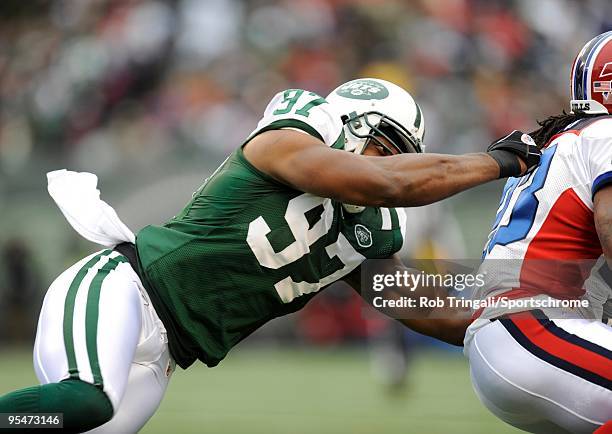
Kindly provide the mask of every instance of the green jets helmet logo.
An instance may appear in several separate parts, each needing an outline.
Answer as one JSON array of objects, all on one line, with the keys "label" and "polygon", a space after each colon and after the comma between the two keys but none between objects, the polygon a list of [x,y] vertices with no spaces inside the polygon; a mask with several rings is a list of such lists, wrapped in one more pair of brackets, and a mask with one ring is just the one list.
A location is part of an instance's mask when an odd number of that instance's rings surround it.
[{"label": "green jets helmet logo", "polygon": [[361,79],[363,80],[354,80],[343,85],[335,92],[339,95],[347,98],[367,100],[373,100],[371,99],[381,100],[389,96],[389,91],[383,84],[373,80]]},{"label": "green jets helmet logo", "polygon": [[355,237],[359,246],[363,248],[367,248],[372,246],[372,235],[369,229],[361,224],[357,224],[355,227]]}]

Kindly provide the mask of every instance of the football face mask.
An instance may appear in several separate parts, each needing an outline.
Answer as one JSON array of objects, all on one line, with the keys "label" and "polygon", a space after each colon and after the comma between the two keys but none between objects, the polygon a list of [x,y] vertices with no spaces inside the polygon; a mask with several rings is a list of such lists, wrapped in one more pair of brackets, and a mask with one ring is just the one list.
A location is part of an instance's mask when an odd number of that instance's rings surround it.
[{"label": "football face mask", "polygon": [[391,155],[403,153],[423,153],[422,141],[411,133],[403,126],[398,122],[382,113],[377,111],[369,111],[359,115],[355,112],[342,116],[342,120],[348,134],[359,140],[359,144],[355,146],[354,152],[361,154],[366,147],[373,142],[377,146],[381,147],[384,151],[386,155]]}]

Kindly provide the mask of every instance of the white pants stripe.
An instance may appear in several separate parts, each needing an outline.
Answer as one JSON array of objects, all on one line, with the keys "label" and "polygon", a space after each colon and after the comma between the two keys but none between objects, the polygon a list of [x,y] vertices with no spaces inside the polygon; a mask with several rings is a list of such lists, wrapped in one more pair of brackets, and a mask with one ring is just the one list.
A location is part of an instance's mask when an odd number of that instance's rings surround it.
[{"label": "white pants stripe", "polygon": [[[110,258],[115,258],[120,256],[116,251],[109,254],[102,256],[94,266],[89,270],[78,288],[75,300],[74,309],[74,314],[72,324],[72,336],[76,361],[76,366],[78,370],[78,375],[81,380],[91,383],[95,383],[92,367],[91,365],[94,359],[99,360],[98,354],[91,354],[87,347],[87,334],[93,332],[87,324],[86,313],[88,306],[88,300],[94,277],[96,277],[101,268],[107,265]],[[64,321],[64,331],[66,340],[66,325]]]},{"label": "white pants stripe", "polygon": [[[95,432],[124,433],[138,431],[155,412],[165,392],[174,365],[170,358],[165,331],[147,296],[137,275],[127,262],[120,264],[103,279],[100,290],[96,339],[98,360],[103,381],[103,389],[112,403],[115,413],[111,421],[95,430]],[[46,294],[39,320],[34,351],[34,364],[36,373],[41,383],[59,382],[70,377],[64,339],[64,308],[68,289],[79,271],[95,254],[80,261],[60,275],[53,283]],[[87,349],[87,334],[85,324],[89,288],[98,270],[108,262],[108,257],[102,257],[88,272],[79,287],[74,305],[73,332],[74,347],[80,379],[93,384],[94,380],[90,363],[91,357]],[[118,257],[118,252],[112,252],[109,257]]]}]

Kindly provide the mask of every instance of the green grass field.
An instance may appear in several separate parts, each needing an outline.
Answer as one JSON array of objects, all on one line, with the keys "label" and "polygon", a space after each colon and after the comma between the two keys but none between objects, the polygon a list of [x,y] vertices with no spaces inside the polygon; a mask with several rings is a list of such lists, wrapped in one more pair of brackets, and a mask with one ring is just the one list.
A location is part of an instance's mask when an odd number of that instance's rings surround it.
[{"label": "green grass field", "polygon": [[[437,352],[424,352],[415,357],[407,388],[403,394],[389,395],[372,376],[366,352],[358,350],[295,350],[245,347],[237,349],[217,368],[209,369],[201,365],[175,373],[161,407],[142,432],[147,433],[282,434],[344,433],[357,434],[499,434],[519,432],[499,421],[481,405],[471,388],[466,360],[459,355]],[[0,358],[0,394],[35,383],[30,356],[27,350],[4,351]]]}]

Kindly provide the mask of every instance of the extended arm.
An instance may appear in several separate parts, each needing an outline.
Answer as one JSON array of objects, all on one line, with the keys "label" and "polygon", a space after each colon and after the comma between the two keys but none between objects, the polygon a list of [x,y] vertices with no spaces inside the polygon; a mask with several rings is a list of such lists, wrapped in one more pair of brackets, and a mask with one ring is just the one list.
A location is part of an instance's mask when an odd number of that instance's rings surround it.
[{"label": "extended arm", "polygon": [[244,148],[245,156],[255,167],[276,179],[298,190],[356,205],[394,207],[419,206],[435,202],[470,188],[498,178],[500,174],[500,167],[495,159],[485,153],[477,153],[458,156],[438,154],[404,154],[381,157],[359,155],[330,148],[314,137],[292,130],[275,130],[262,133],[250,141]]},{"label": "extended arm", "polygon": [[[456,308],[444,307],[429,308],[421,307],[417,306],[407,311],[408,308],[386,309],[381,310],[389,316],[396,319],[409,328],[417,332],[443,341],[453,345],[462,346],[465,332],[471,321],[469,311]],[[361,267],[368,267],[367,272],[368,277],[374,274],[394,275],[398,271],[403,272],[405,271],[419,273],[418,271],[405,267],[398,258],[395,256],[385,260],[367,261],[343,280],[363,296],[365,291],[371,291],[373,288],[365,288],[361,285],[366,282],[371,283],[369,278],[363,279]],[[404,288],[385,288],[385,299],[398,299],[403,296],[408,296],[415,300],[425,297],[429,299],[439,298],[443,300],[447,294],[445,290],[439,288],[425,287],[417,287],[412,291],[408,291]]]}]

